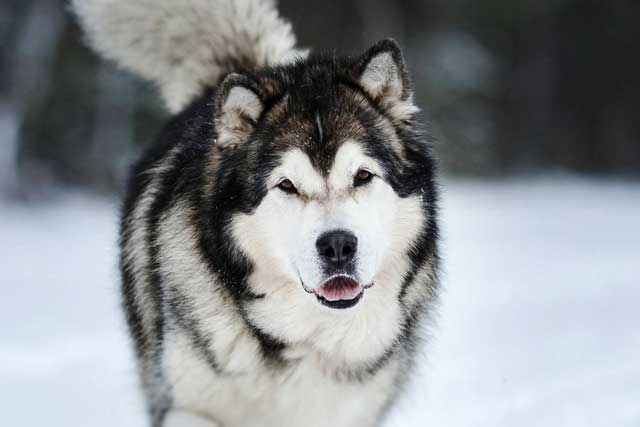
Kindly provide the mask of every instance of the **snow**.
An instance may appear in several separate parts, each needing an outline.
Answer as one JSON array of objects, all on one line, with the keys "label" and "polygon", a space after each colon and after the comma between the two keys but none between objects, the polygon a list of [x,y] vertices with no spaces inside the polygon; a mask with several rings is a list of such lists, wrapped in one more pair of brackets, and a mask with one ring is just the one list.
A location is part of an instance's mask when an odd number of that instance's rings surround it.
[{"label": "snow", "polygon": [[0,254],[3,276],[0,292],[0,403],[2,425],[19,427],[40,426],[144,426],[134,368],[124,330],[124,322],[119,309],[116,262],[116,203],[76,194],[64,196],[44,205],[13,205],[0,199]]},{"label": "snow", "polygon": [[[510,181],[447,181],[443,186],[443,243],[444,261],[443,293],[436,326],[407,393],[392,412],[385,426],[568,426],[640,426],[640,274],[640,183],[561,176]],[[3,426],[145,426],[129,344],[119,306],[116,264],[117,201],[74,193],[64,193],[43,204],[18,204],[0,199],[0,255],[3,277],[0,287],[0,400]]]}]

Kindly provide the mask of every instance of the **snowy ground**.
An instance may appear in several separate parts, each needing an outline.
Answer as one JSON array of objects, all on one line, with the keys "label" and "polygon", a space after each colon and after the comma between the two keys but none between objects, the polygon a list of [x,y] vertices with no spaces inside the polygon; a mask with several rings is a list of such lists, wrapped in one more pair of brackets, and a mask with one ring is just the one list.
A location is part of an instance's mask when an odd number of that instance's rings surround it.
[{"label": "snowy ground", "polygon": [[[448,182],[445,186],[443,217],[445,266],[444,290],[437,328],[409,393],[392,413],[387,426],[500,427],[525,426],[640,427],[640,274],[640,184],[563,177],[499,183]],[[131,358],[118,306],[115,239],[116,225],[115,202],[72,193],[43,205],[16,205],[0,200],[0,264],[3,272],[0,287],[0,425],[19,426],[144,426]]]}]

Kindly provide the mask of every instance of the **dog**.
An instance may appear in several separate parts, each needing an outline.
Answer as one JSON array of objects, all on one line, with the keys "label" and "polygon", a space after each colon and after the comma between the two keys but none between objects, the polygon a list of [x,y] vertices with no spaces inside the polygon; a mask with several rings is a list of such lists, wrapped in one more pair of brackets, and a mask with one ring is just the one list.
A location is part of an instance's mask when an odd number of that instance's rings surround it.
[{"label": "dog", "polygon": [[431,140],[418,123],[408,73],[398,44],[384,39],[356,57],[315,54],[297,48],[291,26],[268,0],[73,0],[73,7],[91,45],[104,57],[156,84],[173,117],[132,170],[122,213],[120,242],[123,304],[135,349],[152,427],[272,427],[301,426],[362,427],[379,425],[408,378],[421,335],[420,328],[430,318],[438,296],[438,184]]}]

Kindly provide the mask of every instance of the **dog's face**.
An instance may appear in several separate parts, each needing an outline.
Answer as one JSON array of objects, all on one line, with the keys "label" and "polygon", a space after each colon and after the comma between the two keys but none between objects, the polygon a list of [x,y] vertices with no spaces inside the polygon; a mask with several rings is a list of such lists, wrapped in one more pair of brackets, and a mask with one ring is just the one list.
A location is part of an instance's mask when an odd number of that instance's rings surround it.
[{"label": "dog's face", "polygon": [[[404,250],[408,248],[392,248],[393,239],[401,234],[409,234],[404,245],[409,245],[423,224],[420,208],[407,212],[397,212],[407,205],[395,192],[387,180],[388,176],[382,164],[366,153],[365,146],[354,140],[346,140],[338,145],[326,170],[319,168],[308,154],[299,148],[291,148],[283,153],[277,164],[266,177],[265,181],[268,191],[253,213],[237,216],[234,222],[236,236],[242,247],[259,269],[275,275],[272,280],[278,285],[284,282],[297,284],[296,289],[313,295],[317,301],[330,308],[343,309],[352,307],[359,302],[365,290],[375,284],[375,276],[382,272],[383,262],[391,257],[390,250]],[[406,224],[407,213],[411,214],[412,224]]]},{"label": "dog's face", "polygon": [[361,298],[365,289],[373,285],[374,275],[380,271],[383,257],[388,248],[394,221],[394,212],[397,202],[392,189],[385,181],[384,170],[373,157],[367,156],[359,142],[347,140],[340,145],[327,172],[315,168],[308,155],[299,149],[292,149],[284,155],[280,166],[275,169],[268,179],[269,186],[275,190],[268,193],[256,214],[256,220],[261,221],[267,217],[279,219],[270,223],[272,238],[269,242],[279,254],[281,263],[287,266],[290,276],[297,277],[306,292],[315,294],[318,301],[331,308],[348,308],[354,306]]},{"label": "dog's face", "polygon": [[[220,90],[216,120],[221,168],[243,163],[242,179],[233,180],[246,207],[230,214],[228,232],[238,251],[251,265],[247,285],[252,294],[262,296],[246,306],[247,315],[262,329],[289,342],[309,340],[309,330],[333,329],[336,336],[345,337],[335,326],[335,316],[349,314],[357,322],[386,322],[389,337],[397,333],[406,314],[401,297],[418,270],[435,257],[433,250],[435,243],[433,165],[426,145],[413,129],[413,116],[417,109],[413,106],[401,57],[396,45],[387,42],[375,46],[358,61],[338,63],[326,60],[300,64],[249,80],[239,76],[229,76]],[[385,341],[385,332],[381,332],[380,340]]]}]

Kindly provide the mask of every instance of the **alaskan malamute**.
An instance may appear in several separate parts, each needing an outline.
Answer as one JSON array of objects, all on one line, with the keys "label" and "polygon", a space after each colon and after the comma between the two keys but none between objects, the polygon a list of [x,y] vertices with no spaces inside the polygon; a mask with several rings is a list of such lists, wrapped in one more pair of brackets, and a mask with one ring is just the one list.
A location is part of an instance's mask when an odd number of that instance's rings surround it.
[{"label": "alaskan malamute", "polygon": [[362,427],[378,425],[409,372],[420,324],[436,300],[438,263],[437,192],[429,140],[418,129],[407,70],[397,43],[385,39],[355,58],[317,55],[296,49],[290,24],[281,18],[270,0],[74,0],[74,7],[94,47],[107,58],[157,84],[173,116],[160,137],[133,169],[123,213],[121,235],[124,307],[135,346],[152,427],[274,427],[299,426]]}]

